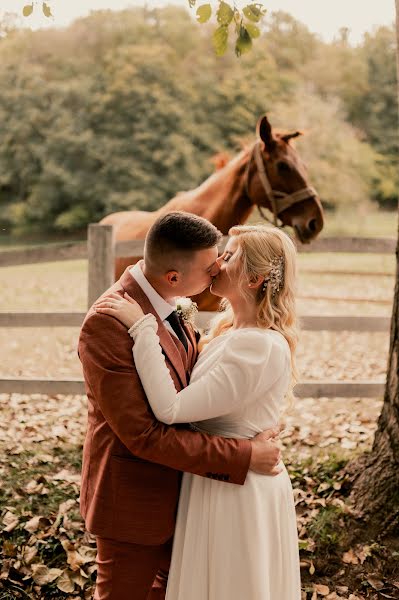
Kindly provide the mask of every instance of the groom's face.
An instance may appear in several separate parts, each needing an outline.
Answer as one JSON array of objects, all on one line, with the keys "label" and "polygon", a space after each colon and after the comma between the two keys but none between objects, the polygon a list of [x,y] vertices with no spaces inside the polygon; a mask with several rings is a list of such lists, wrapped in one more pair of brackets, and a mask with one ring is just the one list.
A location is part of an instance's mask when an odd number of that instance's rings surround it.
[{"label": "groom's face", "polygon": [[218,249],[216,245],[215,247],[197,251],[192,253],[187,259],[187,263],[180,275],[179,288],[176,295],[189,296],[199,294],[210,286],[214,277],[219,273],[219,267],[217,263],[218,253]]}]

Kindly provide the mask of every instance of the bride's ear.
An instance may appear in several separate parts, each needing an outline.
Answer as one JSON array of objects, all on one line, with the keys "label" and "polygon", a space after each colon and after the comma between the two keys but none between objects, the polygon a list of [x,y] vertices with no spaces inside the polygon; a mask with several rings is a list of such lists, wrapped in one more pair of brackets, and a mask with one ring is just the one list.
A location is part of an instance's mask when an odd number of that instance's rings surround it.
[{"label": "bride's ear", "polygon": [[247,287],[255,289],[260,287],[263,283],[264,281],[264,277],[260,275],[257,275],[250,280]]}]

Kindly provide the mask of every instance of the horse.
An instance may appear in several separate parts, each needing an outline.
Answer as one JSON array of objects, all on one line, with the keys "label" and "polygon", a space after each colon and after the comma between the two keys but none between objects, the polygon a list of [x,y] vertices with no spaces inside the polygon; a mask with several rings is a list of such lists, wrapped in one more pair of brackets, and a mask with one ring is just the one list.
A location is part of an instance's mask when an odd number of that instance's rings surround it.
[{"label": "horse", "polygon": [[[138,211],[124,211],[113,213],[103,218],[100,223],[114,225],[116,242],[143,239],[152,225],[158,217],[172,211],[185,211],[208,219],[226,236],[232,226],[245,223],[257,206],[264,219],[278,227],[290,226],[294,229],[296,239],[302,244],[309,244],[323,229],[324,220],[322,204],[315,189],[309,183],[306,167],[290,141],[301,135],[300,131],[289,133],[274,132],[268,118],[265,114],[258,121],[256,129],[257,141],[246,147],[235,157],[229,161],[222,160],[216,171],[197,188],[179,193],[162,207],[154,212]],[[217,310],[219,300],[206,291],[202,294],[193,298],[197,303],[200,310]],[[115,278],[118,279],[128,265],[135,264],[141,257],[116,258],[115,267]],[[263,212],[263,208],[272,211],[273,222]]]}]

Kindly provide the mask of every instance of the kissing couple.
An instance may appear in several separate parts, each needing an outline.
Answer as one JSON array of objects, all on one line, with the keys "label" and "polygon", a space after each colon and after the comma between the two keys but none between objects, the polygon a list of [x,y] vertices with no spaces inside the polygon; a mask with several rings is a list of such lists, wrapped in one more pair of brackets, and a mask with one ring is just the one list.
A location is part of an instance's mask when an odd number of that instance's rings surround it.
[{"label": "kissing couple", "polygon": [[[97,579],[94,600],[301,600],[297,528],[292,486],[278,446],[280,419],[285,400],[293,401],[293,386],[296,380],[295,351],[297,340],[295,300],[296,270],[296,249],[290,237],[277,228],[260,225],[232,227],[223,255],[218,256],[219,231],[205,219],[185,212],[172,212],[157,219],[146,237],[143,260],[125,270],[121,278],[96,301],[87,314],[80,333],[79,348],[88,399],[88,426],[83,452],[81,510],[88,531],[97,537]],[[218,314],[203,337],[176,307],[176,298],[196,295],[209,287],[212,294],[222,299],[226,310]]]}]

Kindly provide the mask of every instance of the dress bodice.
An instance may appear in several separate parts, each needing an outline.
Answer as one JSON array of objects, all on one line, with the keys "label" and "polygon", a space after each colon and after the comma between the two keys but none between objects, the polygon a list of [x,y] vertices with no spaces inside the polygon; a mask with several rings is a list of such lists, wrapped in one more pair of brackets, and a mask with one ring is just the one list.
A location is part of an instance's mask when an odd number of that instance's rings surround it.
[{"label": "dress bodice", "polygon": [[284,397],[291,377],[290,348],[284,336],[275,330],[250,327],[239,329],[232,329],[210,341],[201,352],[188,386],[177,393],[165,361],[156,331],[157,323],[154,315],[147,315],[134,328],[133,334],[134,340],[133,352],[136,368],[153,411],[157,419],[167,424],[190,423],[202,431],[225,436],[249,438],[261,431],[278,425]]},{"label": "dress bodice", "polygon": [[[258,332],[269,337],[272,347],[265,369],[259,370],[259,381],[257,386],[249,389],[240,406],[234,409],[231,413],[193,423],[192,426],[196,429],[204,432],[231,437],[251,438],[256,434],[267,429],[274,427],[278,424],[283,406],[284,397],[289,385],[291,376],[290,355],[290,349],[288,343],[282,334],[274,330],[260,330],[253,327],[240,330],[232,330],[211,340],[202,350],[191,375],[190,384],[202,379],[222,358],[226,345],[232,335],[246,336],[247,333]],[[244,352],[241,360],[245,360]]]}]

